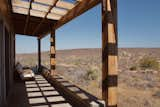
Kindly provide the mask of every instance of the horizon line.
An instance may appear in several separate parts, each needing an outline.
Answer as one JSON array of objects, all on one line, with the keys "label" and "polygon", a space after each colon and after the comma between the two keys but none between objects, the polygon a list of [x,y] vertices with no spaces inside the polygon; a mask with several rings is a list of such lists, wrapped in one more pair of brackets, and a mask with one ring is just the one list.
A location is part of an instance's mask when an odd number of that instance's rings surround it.
[{"label": "horizon line", "polygon": [[[123,48],[130,49],[159,49],[160,47],[118,47],[118,49],[125,49]],[[70,50],[74,50],[87,49],[100,49],[102,48],[98,48],[94,47],[96,48],[75,48],[61,49],[57,49],[57,51]],[[38,53],[35,51],[33,52],[16,52],[16,54],[29,54]],[[40,52],[47,52],[51,50],[49,50],[43,50]]]}]

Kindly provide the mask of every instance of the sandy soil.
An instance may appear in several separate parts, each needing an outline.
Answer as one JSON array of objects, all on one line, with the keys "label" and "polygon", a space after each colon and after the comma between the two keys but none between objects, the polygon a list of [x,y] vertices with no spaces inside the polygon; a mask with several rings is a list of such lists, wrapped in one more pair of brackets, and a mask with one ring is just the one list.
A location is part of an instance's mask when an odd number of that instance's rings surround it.
[{"label": "sandy soil", "polygon": [[[160,71],[158,70],[143,70],[139,69],[135,70],[130,70],[131,67],[137,65],[140,59],[144,57],[152,57],[156,59],[156,60],[160,62],[160,49],[153,49],[155,48],[150,49],[140,48],[141,49],[135,48],[131,49],[119,49],[119,74],[118,85],[119,83],[118,90],[119,97],[118,100],[118,105],[121,107],[160,107]],[[57,72],[81,87],[87,91],[91,93],[100,98],[101,98],[101,49],[77,49],[73,50],[65,50],[57,51],[57,55],[56,57],[57,63],[56,68]],[[32,53],[34,54],[18,54],[17,57],[17,61],[20,61],[23,65],[34,66],[37,64],[37,58],[36,54]],[[49,52],[43,52],[42,55],[42,64],[48,67],[49,67],[50,62],[49,61]]]}]

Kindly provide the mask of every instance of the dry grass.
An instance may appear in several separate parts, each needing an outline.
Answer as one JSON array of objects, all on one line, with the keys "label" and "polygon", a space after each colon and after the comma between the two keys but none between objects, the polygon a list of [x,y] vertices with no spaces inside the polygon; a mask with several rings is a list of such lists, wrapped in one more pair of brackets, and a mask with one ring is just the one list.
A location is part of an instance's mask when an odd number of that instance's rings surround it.
[{"label": "dry grass", "polygon": [[[149,69],[141,69],[141,67],[139,67],[140,63],[139,62],[145,57],[150,57],[154,58],[159,64],[160,58],[160,49],[119,49],[119,79],[118,81],[119,85],[118,89],[119,97],[119,101],[118,105],[121,107],[160,107],[160,99],[159,95],[160,85],[160,72],[156,69],[151,68]],[[57,57],[56,55],[57,64],[56,69],[58,73],[62,75],[69,80],[73,82],[87,91],[100,98],[101,98],[101,50],[99,49],[79,49],[75,50],[67,50],[57,51]],[[17,59],[25,65],[36,65],[36,59],[37,57],[33,54],[29,54],[31,55],[17,55]],[[42,59],[43,65],[49,67],[49,52],[46,52],[42,54]]]}]

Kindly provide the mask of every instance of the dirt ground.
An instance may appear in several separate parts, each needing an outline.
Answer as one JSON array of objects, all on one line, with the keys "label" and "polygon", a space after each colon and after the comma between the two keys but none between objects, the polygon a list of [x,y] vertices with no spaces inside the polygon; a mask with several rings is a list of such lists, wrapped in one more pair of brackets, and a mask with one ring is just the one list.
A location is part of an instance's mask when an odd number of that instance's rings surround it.
[{"label": "dirt ground", "polygon": [[[136,48],[130,49],[127,48],[123,49],[119,49],[119,56],[118,54],[119,62],[119,69],[118,86],[118,95],[119,93],[118,101],[118,105],[121,107],[160,107],[160,71],[158,70],[151,70],[153,69],[144,70],[138,69],[134,70],[130,70],[130,68],[136,65],[137,65],[138,61],[144,57],[152,57],[156,59],[156,60],[160,62],[160,49],[151,49],[139,48],[141,49]],[[56,59],[57,63],[56,68],[57,72],[62,75],[67,79],[77,84],[82,88],[94,95],[100,98],[101,98],[101,49],[75,49],[73,50],[65,50],[57,51]],[[36,54],[32,53],[34,54],[18,54],[17,57],[17,61],[21,62],[23,65],[34,66],[37,64],[37,58]],[[49,67],[50,62],[49,61],[49,52],[43,52],[42,55],[42,61],[43,65]]]}]

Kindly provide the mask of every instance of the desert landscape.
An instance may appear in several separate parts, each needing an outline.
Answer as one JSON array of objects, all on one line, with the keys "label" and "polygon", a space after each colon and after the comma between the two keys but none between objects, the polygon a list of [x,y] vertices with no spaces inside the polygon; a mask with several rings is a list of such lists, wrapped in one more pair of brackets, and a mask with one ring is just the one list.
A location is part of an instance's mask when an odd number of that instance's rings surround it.
[{"label": "desert landscape", "polygon": [[[118,106],[121,107],[160,107],[160,70],[159,66],[160,60],[160,48],[120,48],[119,51],[118,55],[119,61],[119,65],[118,72],[119,70],[118,85]],[[57,62],[56,69],[57,73],[62,75],[68,80],[90,93],[101,99],[101,63],[101,49],[73,49],[71,50],[58,50],[56,53],[56,64]],[[24,66],[28,66],[32,67],[37,65],[37,54],[33,53],[29,54],[17,54],[16,57],[17,62],[19,62]],[[50,67],[49,52],[42,52],[42,65],[43,65],[49,68]]]}]

